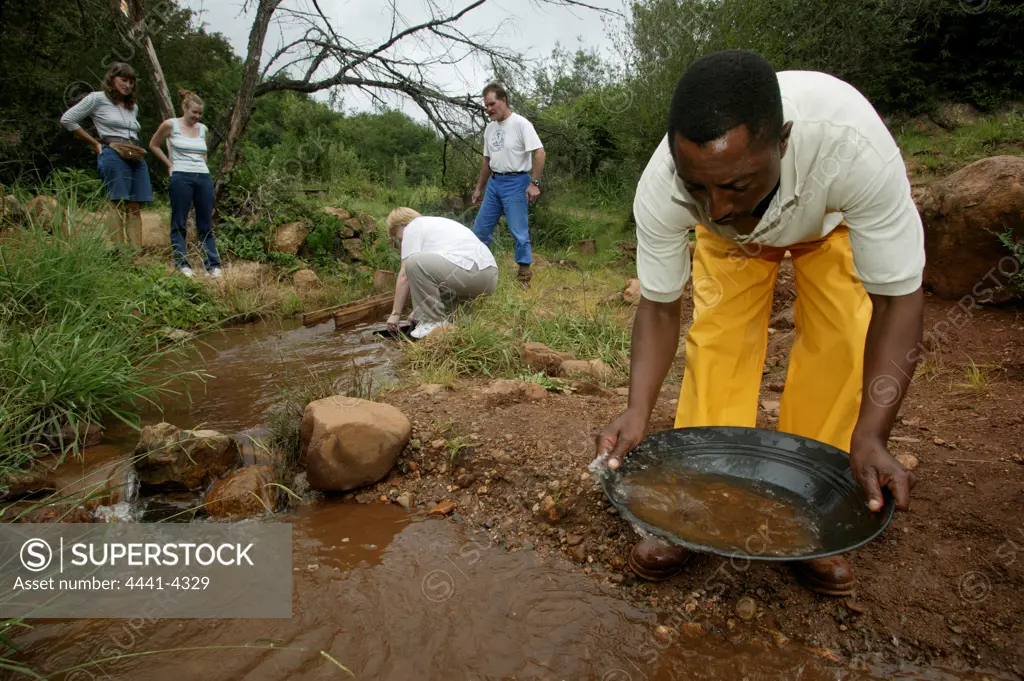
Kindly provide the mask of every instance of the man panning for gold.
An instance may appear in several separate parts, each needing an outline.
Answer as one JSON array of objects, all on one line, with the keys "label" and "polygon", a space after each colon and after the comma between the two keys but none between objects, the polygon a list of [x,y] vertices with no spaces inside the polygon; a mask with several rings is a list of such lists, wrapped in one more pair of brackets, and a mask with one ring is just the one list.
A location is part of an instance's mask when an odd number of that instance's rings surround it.
[{"label": "man panning for gold", "polygon": [[[716,52],[693,63],[680,80],[671,103],[668,132],[643,172],[634,200],[638,242],[637,267],[642,293],[632,332],[631,374],[627,409],[598,435],[598,450],[613,468],[643,438],[660,389],[677,351],[683,287],[692,276],[694,318],[686,338],[684,372],[675,426],[755,426],[775,280],[787,249],[796,273],[795,333],[780,410],[779,430],[819,440],[849,453],[852,473],[865,490],[871,510],[882,508],[881,487],[889,487],[899,508],[906,509],[915,479],[887,451],[888,436],[915,369],[923,322],[924,236],[899,148],[872,105],[853,86],[824,73],[797,71],[775,73],[767,60],[747,50]],[[793,564],[801,583],[819,593],[839,596],[851,593],[857,581],[847,560],[841,556]],[[629,562],[638,575],[655,580],[675,574],[687,557],[685,549],[646,538],[634,547]],[[697,233],[691,273],[688,243],[691,228]]]}]

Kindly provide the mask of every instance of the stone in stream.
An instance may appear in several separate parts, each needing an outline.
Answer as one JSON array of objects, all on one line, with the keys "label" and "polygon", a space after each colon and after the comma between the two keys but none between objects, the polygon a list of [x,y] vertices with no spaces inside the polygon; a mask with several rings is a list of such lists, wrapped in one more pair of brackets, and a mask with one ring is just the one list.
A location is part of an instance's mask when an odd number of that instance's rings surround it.
[{"label": "stone in stream", "polygon": [[83,450],[79,456],[40,456],[34,463],[34,468],[30,471],[16,473],[4,481],[10,488],[3,498],[12,499],[24,496],[48,493],[45,498],[37,498],[31,505],[44,503],[53,507],[57,513],[62,514],[78,506],[88,512],[101,506],[133,501],[138,491],[138,479],[132,462],[119,448],[107,445],[100,445]]},{"label": "stone in stream", "polygon": [[334,396],[309,403],[304,411],[301,429],[302,453],[300,463],[305,466],[311,488],[323,491],[347,491],[377,482],[386,476],[393,467],[412,434],[412,424],[404,414],[393,406],[356,398]]},{"label": "stone in stream", "polygon": [[274,486],[276,479],[274,467],[269,465],[247,466],[233,472],[213,483],[206,495],[204,507],[206,511],[211,517],[236,519],[256,516],[274,512],[277,506],[278,488]]},{"label": "stone in stream", "polygon": [[[141,518],[142,522],[153,523],[161,522],[184,523],[192,522],[197,516],[204,514],[205,510],[200,504],[199,497],[189,492],[170,492],[152,496],[145,499],[142,507]],[[101,507],[100,511],[107,507]]]},{"label": "stone in stream", "polygon": [[562,362],[577,359],[571,353],[554,351],[543,343],[529,342],[524,344],[521,353],[523,361],[532,372],[542,372],[553,375],[558,372]]},{"label": "stone in stream", "polygon": [[136,467],[143,489],[200,491],[206,488],[212,481],[237,467],[241,461],[237,443],[229,437],[213,430],[182,431],[168,422],[144,427],[134,453]]}]

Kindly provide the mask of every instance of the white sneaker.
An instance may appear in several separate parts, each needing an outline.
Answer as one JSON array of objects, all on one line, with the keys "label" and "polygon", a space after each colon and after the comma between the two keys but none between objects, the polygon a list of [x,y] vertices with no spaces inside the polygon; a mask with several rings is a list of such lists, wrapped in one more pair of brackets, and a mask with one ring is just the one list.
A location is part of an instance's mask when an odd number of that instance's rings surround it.
[{"label": "white sneaker", "polygon": [[186,266],[179,269],[179,273],[188,278],[191,279],[195,278],[195,272],[191,268]]},{"label": "white sneaker", "polygon": [[207,276],[211,278],[219,278],[223,277],[221,268],[216,267],[207,272]]},{"label": "white sneaker", "polygon": [[416,339],[423,339],[436,329],[442,327],[451,326],[446,322],[426,322],[417,325],[410,333],[410,336]]}]

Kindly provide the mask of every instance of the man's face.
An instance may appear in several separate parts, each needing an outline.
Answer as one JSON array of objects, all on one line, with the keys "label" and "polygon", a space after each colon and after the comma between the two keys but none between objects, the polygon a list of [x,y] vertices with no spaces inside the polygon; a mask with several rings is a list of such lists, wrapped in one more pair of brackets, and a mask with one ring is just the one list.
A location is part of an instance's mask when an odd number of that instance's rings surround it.
[{"label": "man's face", "polygon": [[504,100],[500,99],[492,92],[488,92],[484,97],[484,105],[489,117],[493,120],[503,120],[506,116],[508,109],[507,104]]},{"label": "man's face", "polygon": [[779,181],[781,160],[787,146],[791,123],[785,123],[780,140],[756,141],[752,144],[747,126],[742,125],[734,128],[718,139],[701,146],[676,133],[672,142],[676,170],[686,189],[715,223],[730,226],[740,233],[750,233],[759,221],[752,212],[769,194]]}]

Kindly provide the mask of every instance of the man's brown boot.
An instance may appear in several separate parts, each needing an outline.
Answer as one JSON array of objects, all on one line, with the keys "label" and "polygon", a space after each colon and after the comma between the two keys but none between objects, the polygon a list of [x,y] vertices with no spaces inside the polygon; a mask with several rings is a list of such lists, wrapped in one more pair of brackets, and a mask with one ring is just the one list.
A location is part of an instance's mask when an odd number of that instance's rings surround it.
[{"label": "man's brown boot", "polygon": [[854,591],[856,586],[856,580],[852,567],[845,557],[839,556],[830,557],[792,563],[791,566],[800,584],[812,591],[819,594],[838,597],[851,595]]},{"label": "man's brown boot", "polygon": [[690,553],[686,548],[676,545],[671,545],[654,537],[641,540],[634,546],[629,555],[629,566],[639,577],[652,581],[660,581],[671,577],[678,573],[688,558]]},{"label": "man's brown boot", "polygon": [[524,288],[529,288],[532,277],[532,270],[530,264],[520,264],[517,277],[519,284]]}]

